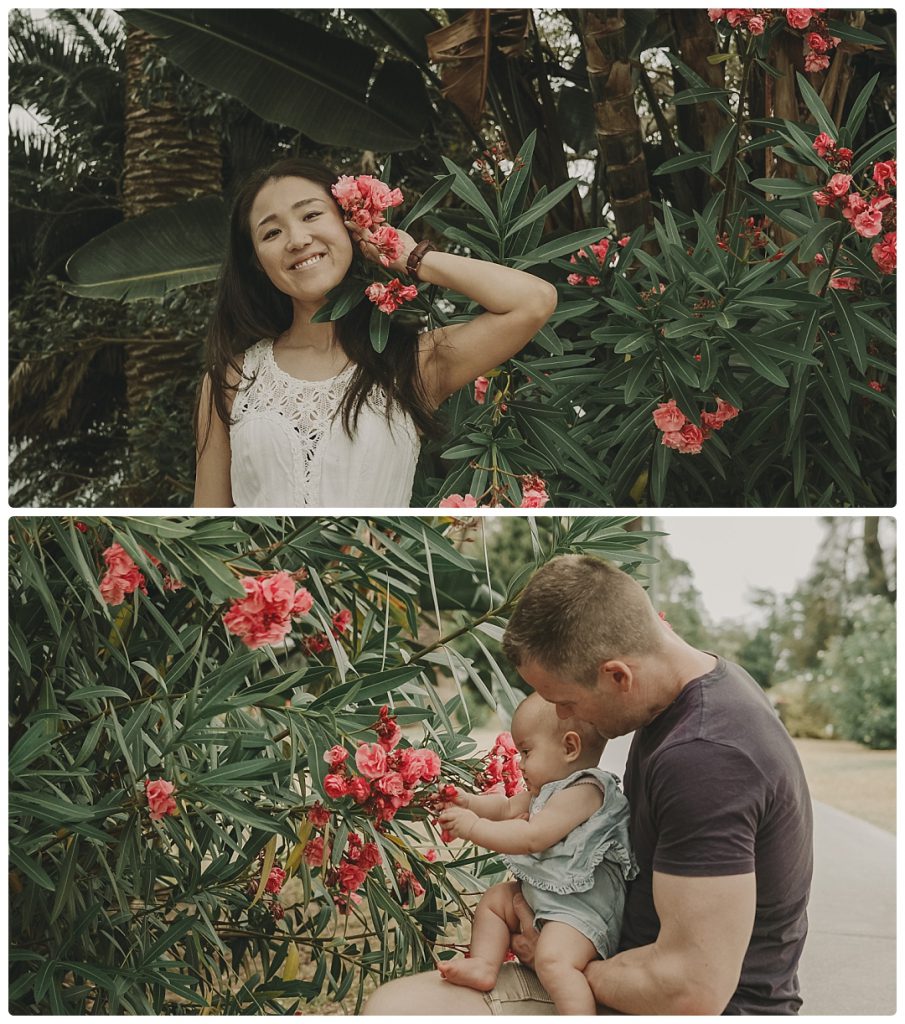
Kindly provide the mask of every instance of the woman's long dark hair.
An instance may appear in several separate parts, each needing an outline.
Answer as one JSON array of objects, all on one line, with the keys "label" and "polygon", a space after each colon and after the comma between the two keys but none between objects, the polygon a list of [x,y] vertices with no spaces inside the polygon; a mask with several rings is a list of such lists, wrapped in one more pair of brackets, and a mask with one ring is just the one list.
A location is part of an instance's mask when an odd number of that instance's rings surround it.
[{"label": "woman's long dark hair", "polygon": [[[260,191],[269,180],[297,177],[319,184],[335,202],[330,189],[339,176],[323,164],[303,158],[285,158],[252,174],[241,186],[234,200],[231,213],[228,249],[220,276],[214,311],[207,335],[205,362],[210,381],[212,408],[226,425],[231,422],[227,395],[243,386],[241,356],[247,348],[263,338],[275,339],[291,326],[294,309],[290,297],[277,289],[259,266],[254,251],[249,222],[251,206]],[[416,325],[391,320],[388,342],[383,354],[374,351],[369,337],[370,303],[362,301],[348,313],[334,322],[335,338],[356,367],[339,410],[346,433],[352,438],[362,409],[375,385],[381,387],[387,396],[387,417],[396,405],[410,415],[419,433],[431,438],[443,432],[422,380],[418,355],[418,334]],[[365,261],[354,244],[352,271],[364,272]],[[230,369],[240,378],[238,385],[227,382]]]}]

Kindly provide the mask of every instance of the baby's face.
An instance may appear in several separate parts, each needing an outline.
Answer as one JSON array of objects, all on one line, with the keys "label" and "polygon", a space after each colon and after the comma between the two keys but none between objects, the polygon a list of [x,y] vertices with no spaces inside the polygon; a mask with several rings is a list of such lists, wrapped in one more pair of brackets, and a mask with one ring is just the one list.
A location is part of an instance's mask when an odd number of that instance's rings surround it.
[{"label": "baby's face", "polygon": [[536,717],[527,723],[513,722],[512,733],[514,742],[520,754],[520,765],[529,793],[535,797],[543,785],[567,777],[573,769],[567,759],[562,737],[559,732],[555,718],[551,721]]}]

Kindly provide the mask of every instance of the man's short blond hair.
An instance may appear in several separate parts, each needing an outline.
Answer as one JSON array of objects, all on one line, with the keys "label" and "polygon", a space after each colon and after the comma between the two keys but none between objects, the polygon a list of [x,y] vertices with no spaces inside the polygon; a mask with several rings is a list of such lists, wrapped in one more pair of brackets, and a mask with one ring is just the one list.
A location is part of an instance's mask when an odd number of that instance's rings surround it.
[{"label": "man's short blond hair", "polygon": [[578,684],[592,686],[597,678],[599,665],[609,660],[657,653],[663,646],[663,627],[644,589],[628,574],[601,559],[588,555],[563,555],[553,559],[537,571],[528,583],[513,613],[503,639],[503,652],[516,667],[527,661],[537,661],[545,670],[557,672]]}]

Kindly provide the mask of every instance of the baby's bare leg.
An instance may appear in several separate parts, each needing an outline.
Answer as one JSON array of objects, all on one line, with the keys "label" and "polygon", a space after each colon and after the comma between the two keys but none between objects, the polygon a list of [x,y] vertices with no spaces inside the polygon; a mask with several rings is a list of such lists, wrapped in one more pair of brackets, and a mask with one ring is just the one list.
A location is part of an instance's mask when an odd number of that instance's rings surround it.
[{"label": "baby's bare leg", "polygon": [[513,897],[519,890],[518,882],[508,882],[491,887],[482,897],[475,913],[470,951],[470,957],[441,963],[439,967],[440,972],[447,981],[481,991],[490,991],[496,983],[500,968],[510,943],[511,934],[518,931],[518,920],[513,909]]},{"label": "baby's bare leg", "polygon": [[597,1011],[594,995],[583,972],[585,967],[598,956],[595,945],[572,926],[561,922],[547,921],[541,930],[535,957],[534,969],[538,977],[553,1000],[558,1015],[595,1015]]}]

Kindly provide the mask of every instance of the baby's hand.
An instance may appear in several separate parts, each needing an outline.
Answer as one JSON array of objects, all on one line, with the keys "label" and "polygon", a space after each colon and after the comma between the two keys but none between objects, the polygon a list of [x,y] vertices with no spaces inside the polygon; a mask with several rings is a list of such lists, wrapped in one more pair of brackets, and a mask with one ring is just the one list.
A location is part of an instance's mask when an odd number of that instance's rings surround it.
[{"label": "baby's hand", "polygon": [[462,807],[448,805],[439,816],[439,824],[455,838],[468,839],[479,819],[475,813]]}]

